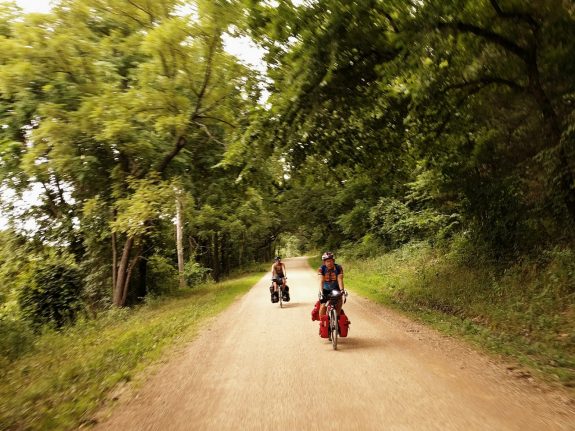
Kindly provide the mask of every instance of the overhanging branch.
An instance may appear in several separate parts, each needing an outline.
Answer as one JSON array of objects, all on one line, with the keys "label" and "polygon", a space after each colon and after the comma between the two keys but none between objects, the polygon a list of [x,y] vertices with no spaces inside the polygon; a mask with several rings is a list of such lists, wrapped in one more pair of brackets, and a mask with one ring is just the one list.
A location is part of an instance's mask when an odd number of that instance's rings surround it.
[{"label": "overhanging branch", "polygon": [[486,76],[473,80],[449,85],[445,87],[446,92],[453,89],[460,89],[478,86],[482,88],[494,84],[498,84],[506,86],[514,90],[519,91],[526,91],[525,87],[522,86],[511,80],[503,78],[495,77],[488,77]]},{"label": "overhanging branch", "polygon": [[462,22],[445,22],[437,24],[437,29],[442,30],[447,29],[456,31],[462,33],[470,33],[479,36],[488,41],[496,44],[508,51],[514,54],[527,63],[529,60],[529,52],[524,48],[507,38],[499,34],[492,31],[475,25]]},{"label": "overhanging branch", "polygon": [[526,23],[535,30],[539,29],[539,25],[537,22],[532,16],[527,13],[511,11],[511,12],[507,11],[503,11],[499,5],[497,0],[489,0],[492,6],[496,12],[498,16],[502,18],[515,20],[522,21]]}]

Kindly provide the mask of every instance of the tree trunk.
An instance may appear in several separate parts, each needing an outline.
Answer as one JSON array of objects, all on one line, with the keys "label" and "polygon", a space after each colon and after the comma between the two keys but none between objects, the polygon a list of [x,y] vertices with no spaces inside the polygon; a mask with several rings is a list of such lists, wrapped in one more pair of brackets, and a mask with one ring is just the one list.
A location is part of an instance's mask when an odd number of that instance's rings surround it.
[{"label": "tree trunk", "polygon": [[550,100],[544,90],[541,81],[537,61],[536,51],[534,49],[527,61],[527,68],[529,80],[529,89],[540,109],[550,134],[549,138],[553,147],[558,149],[557,155],[559,183],[563,197],[564,203],[572,221],[575,221],[575,192],[574,188],[575,180],[575,176],[569,162],[564,143],[562,139],[562,124]]},{"label": "tree trunk", "polygon": [[116,286],[117,264],[117,242],[116,233],[112,231],[112,238],[111,236],[112,246],[112,290],[114,293]]},{"label": "tree trunk", "polygon": [[212,252],[211,250],[212,258],[212,264],[214,280],[219,282],[220,276],[220,270],[219,247],[219,235],[217,231],[212,234]]},{"label": "tree trunk", "polygon": [[222,270],[225,275],[228,276],[231,270],[229,249],[227,244],[228,242],[228,234],[224,232],[222,235],[221,244],[220,248],[221,252],[220,252],[222,264]]},{"label": "tree trunk", "polygon": [[123,288],[123,293],[121,301],[121,306],[124,306],[126,304],[127,296],[131,279],[132,274],[134,268],[138,262],[140,258],[140,253],[137,253],[133,258],[129,264],[127,270],[126,276]]},{"label": "tree trunk", "polygon": [[129,281],[128,273],[129,265],[129,260],[134,241],[134,237],[129,237],[124,245],[122,255],[117,270],[116,282],[113,294],[113,304],[118,307],[121,307],[125,305],[125,299],[127,296],[127,286],[126,281]]},{"label": "tree trunk", "polygon": [[180,290],[186,287],[184,272],[184,259],[183,236],[183,206],[181,198],[181,194],[179,191],[176,195],[176,240],[177,254],[178,264],[179,284]]},{"label": "tree trunk", "polygon": [[142,238],[142,242],[141,253],[136,254],[139,256],[138,271],[138,283],[136,287],[136,298],[143,299],[147,294],[148,289],[147,280],[147,273],[149,258],[153,251],[153,240],[146,236],[147,237]]}]

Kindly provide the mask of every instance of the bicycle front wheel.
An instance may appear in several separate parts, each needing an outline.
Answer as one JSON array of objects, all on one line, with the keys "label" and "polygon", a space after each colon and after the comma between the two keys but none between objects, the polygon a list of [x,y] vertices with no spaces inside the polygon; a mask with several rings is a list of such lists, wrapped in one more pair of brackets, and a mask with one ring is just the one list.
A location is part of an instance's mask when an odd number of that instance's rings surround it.
[{"label": "bicycle front wheel", "polygon": [[335,309],[330,310],[330,329],[332,345],[334,350],[337,350],[338,335],[338,331],[337,314]]}]

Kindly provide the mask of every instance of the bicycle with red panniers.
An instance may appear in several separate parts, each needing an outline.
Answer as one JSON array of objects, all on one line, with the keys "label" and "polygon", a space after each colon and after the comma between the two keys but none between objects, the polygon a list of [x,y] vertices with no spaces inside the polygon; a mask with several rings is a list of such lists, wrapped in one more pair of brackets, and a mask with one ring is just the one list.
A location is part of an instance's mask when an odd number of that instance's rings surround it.
[{"label": "bicycle with red panniers", "polygon": [[334,350],[337,349],[337,340],[338,336],[346,337],[350,323],[342,309],[343,303],[346,301],[347,293],[344,288],[343,277],[343,269],[341,265],[335,264],[335,259],[333,253],[327,252],[322,255],[323,265],[318,269],[318,273],[321,277],[320,283],[319,300],[312,312],[312,320],[320,320],[320,336],[323,338],[329,338],[332,343]]}]

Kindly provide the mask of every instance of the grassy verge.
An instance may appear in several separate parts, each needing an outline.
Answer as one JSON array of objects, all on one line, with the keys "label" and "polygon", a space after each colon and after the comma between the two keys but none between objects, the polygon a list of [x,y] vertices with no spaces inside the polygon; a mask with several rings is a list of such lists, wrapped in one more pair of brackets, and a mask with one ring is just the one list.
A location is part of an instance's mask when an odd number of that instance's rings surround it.
[{"label": "grassy verge", "polygon": [[[346,286],[365,297],[400,310],[448,334],[460,336],[485,349],[512,358],[547,380],[562,384],[575,394],[575,296],[575,258],[570,250],[556,250],[537,262],[529,261],[518,263],[504,271],[464,261],[453,253],[436,250],[424,244],[411,244],[391,253],[374,258],[342,260],[346,273]],[[316,267],[317,261],[313,260],[309,263]]]},{"label": "grassy verge", "polygon": [[89,419],[90,415],[101,403],[112,388],[118,384],[130,380],[147,365],[158,359],[169,347],[191,339],[197,332],[202,322],[220,312],[259,280],[263,274],[257,274],[216,284],[200,286],[181,293],[176,297],[153,301],[132,311],[127,309],[112,310],[98,319],[79,323],[66,331],[45,333],[38,339],[33,352],[9,364],[0,374],[0,428],[14,430],[45,430],[70,429]]}]

